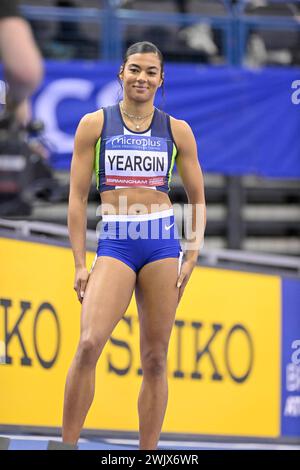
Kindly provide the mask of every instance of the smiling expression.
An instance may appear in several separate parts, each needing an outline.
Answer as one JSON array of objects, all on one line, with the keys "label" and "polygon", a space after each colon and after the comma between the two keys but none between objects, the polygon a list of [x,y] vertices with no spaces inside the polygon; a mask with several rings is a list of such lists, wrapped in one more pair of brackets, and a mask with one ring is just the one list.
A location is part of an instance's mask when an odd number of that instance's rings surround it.
[{"label": "smiling expression", "polygon": [[130,55],[125,65],[121,67],[119,76],[123,80],[124,86],[124,93],[130,98],[142,102],[148,101],[149,99],[153,99],[157,90],[163,83],[163,75],[161,70],[161,66],[159,58],[157,54],[150,52],[152,53],[138,53]]}]

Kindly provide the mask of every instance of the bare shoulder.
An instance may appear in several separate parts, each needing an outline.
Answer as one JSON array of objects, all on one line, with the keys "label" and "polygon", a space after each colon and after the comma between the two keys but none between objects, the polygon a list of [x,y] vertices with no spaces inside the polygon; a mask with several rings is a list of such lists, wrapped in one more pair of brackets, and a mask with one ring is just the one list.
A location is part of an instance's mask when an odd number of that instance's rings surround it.
[{"label": "bare shoulder", "polygon": [[172,133],[176,144],[178,148],[179,147],[183,144],[187,142],[186,141],[191,139],[194,140],[194,137],[193,132],[190,126],[186,121],[177,119],[171,116],[170,117],[170,122]]},{"label": "bare shoulder", "polygon": [[101,109],[94,112],[88,113],[83,116],[79,122],[77,130],[77,134],[84,136],[85,138],[94,142],[98,140],[101,135],[103,127],[104,118],[104,114],[102,109]]}]

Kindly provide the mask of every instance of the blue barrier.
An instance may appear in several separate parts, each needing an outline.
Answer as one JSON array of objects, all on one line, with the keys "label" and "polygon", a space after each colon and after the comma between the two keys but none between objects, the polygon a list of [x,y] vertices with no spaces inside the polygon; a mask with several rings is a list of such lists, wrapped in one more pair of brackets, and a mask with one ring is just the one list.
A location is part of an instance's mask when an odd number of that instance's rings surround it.
[{"label": "blue barrier", "polygon": [[[176,118],[184,119],[192,126],[197,142],[200,161],[204,171],[211,172],[219,172],[229,175],[253,174],[271,177],[300,178],[300,148],[298,142],[300,123],[300,71],[296,68],[269,68],[258,70],[250,70],[233,67],[213,67],[194,65],[169,64],[165,68],[166,104],[163,109]],[[34,97],[33,108],[36,116],[44,120],[46,127],[46,135],[54,147],[52,162],[55,168],[69,168],[75,130],[81,117],[86,113],[117,102],[121,99],[121,88],[117,80],[120,62],[47,62],[44,84]],[[162,103],[160,92],[155,105],[161,107]]]}]

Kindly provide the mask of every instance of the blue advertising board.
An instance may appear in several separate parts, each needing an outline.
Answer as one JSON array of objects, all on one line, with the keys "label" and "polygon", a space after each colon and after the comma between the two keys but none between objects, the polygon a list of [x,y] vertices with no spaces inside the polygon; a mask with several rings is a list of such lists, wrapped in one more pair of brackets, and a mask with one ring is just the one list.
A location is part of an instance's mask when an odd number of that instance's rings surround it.
[{"label": "blue advertising board", "polygon": [[293,279],[283,278],[282,281],[282,382],[281,405],[281,436],[300,436],[300,279]]}]

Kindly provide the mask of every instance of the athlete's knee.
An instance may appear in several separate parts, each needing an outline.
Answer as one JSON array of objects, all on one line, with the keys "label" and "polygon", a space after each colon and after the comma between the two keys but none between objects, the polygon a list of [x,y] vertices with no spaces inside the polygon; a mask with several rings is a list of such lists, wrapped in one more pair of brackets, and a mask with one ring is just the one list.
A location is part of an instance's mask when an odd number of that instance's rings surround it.
[{"label": "athlete's knee", "polygon": [[141,359],[143,372],[144,375],[151,378],[160,377],[166,373],[167,359],[167,352],[166,348],[160,348],[156,350],[155,349],[149,350],[143,354]]},{"label": "athlete's knee", "polygon": [[100,355],[102,348],[101,344],[95,338],[89,337],[81,337],[77,350],[75,358],[77,363],[79,367],[91,366],[95,366]]}]

